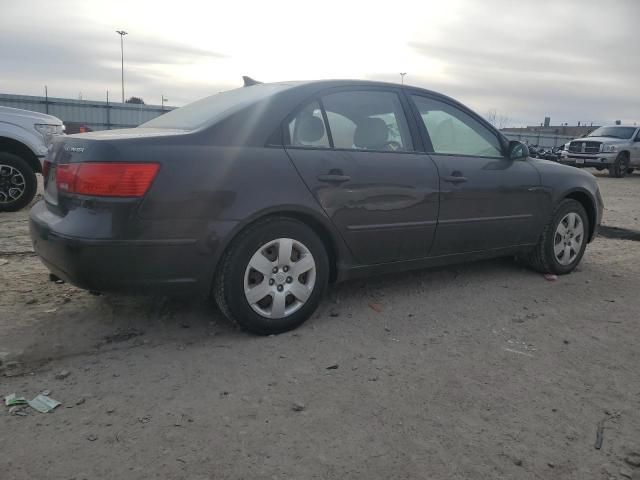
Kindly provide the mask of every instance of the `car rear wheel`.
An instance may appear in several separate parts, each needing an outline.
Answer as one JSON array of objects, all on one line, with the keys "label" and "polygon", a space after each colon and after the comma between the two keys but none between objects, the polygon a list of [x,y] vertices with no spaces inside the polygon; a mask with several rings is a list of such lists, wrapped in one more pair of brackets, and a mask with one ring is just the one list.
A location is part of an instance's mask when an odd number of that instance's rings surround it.
[{"label": "car rear wheel", "polygon": [[535,270],[544,273],[551,273],[560,275],[569,273],[578,265],[582,258],[588,241],[589,231],[589,220],[585,209],[578,201],[570,199],[564,199],[556,208],[550,222],[546,225],[536,247],[525,258],[526,263]]},{"label": "car rear wheel", "polygon": [[629,175],[633,173],[634,172],[634,168],[627,168],[626,173]]},{"label": "car rear wheel", "polygon": [[623,178],[627,173],[629,163],[629,159],[626,153],[620,152],[616,158],[613,164],[609,166],[609,176],[616,178]]},{"label": "car rear wheel", "polygon": [[37,179],[35,173],[25,160],[18,156],[10,153],[0,152],[0,211],[17,211],[29,204],[36,194],[37,188]]},{"label": "car rear wheel", "polygon": [[283,217],[266,219],[250,227],[234,240],[232,246],[223,258],[214,282],[214,296],[223,313],[242,328],[253,333],[263,335],[276,334],[296,328],[314,313],[327,286],[329,275],[329,260],[324,244],[311,228],[299,221]]}]

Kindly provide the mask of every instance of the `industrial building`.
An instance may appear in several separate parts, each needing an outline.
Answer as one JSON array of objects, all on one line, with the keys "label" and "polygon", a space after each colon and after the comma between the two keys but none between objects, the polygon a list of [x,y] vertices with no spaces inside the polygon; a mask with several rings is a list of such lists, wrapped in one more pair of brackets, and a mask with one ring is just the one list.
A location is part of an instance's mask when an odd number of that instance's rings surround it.
[{"label": "industrial building", "polygon": [[45,113],[58,117],[63,121],[67,128],[67,133],[76,133],[80,131],[102,130],[135,127],[175,108],[169,106],[99,101],[7,94],[0,93],[0,106],[15,108]]}]

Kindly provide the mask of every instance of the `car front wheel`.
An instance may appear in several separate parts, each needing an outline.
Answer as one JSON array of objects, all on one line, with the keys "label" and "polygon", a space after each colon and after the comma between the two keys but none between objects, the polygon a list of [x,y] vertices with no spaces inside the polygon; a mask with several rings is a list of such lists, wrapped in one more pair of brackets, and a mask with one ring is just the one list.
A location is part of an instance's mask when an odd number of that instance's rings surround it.
[{"label": "car front wheel", "polygon": [[532,268],[542,273],[565,274],[570,273],[580,262],[584,254],[588,240],[589,232],[589,220],[585,209],[578,201],[570,199],[564,199],[556,208],[550,222],[546,225],[537,245],[534,250],[524,259]]},{"label": "car front wheel", "polygon": [[320,302],[327,285],[329,276],[329,260],[324,244],[314,231],[305,224],[296,220],[282,217],[266,219],[250,227],[236,238],[222,260],[214,284],[214,296],[223,313],[242,328],[253,333],[263,335],[276,334],[296,328],[312,315]]},{"label": "car front wheel", "polygon": [[10,153],[0,152],[0,211],[12,212],[17,211],[29,204],[36,194],[37,188],[37,179],[35,173],[25,160],[20,157]]}]

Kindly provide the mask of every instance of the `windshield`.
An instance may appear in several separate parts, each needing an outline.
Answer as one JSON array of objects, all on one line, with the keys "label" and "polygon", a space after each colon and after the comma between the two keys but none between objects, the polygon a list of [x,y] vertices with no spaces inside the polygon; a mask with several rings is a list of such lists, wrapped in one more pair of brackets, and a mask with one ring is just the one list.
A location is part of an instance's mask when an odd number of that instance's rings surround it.
[{"label": "windshield", "polygon": [[266,97],[290,87],[290,85],[282,84],[260,84],[249,87],[243,87],[223,92],[207,97],[171,111],[142,124],[138,128],[143,127],[188,130],[193,130],[212,123]]},{"label": "windshield", "polygon": [[637,128],[633,127],[600,127],[594,131],[589,134],[588,137],[609,137],[623,139],[630,139]]}]

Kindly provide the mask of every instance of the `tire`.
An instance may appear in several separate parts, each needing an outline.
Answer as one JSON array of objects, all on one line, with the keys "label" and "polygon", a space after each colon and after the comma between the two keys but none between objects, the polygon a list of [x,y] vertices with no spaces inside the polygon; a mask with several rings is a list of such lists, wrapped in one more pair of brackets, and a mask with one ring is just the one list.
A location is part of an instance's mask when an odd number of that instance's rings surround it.
[{"label": "tire", "polygon": [[20,210],[29,204],[33,199],[37,191],[37,180],[35,172],[24,159],[16,155],[5,152],[0,152],[0,211],[11,212]]},{"label": "tire", "polygon": [[627,168],[626,173],[629,175],[633,173],[635,169],[633,168]]},{"label": "tire", "polygon": [[617,155],[616,159],[613,164],[609,166],[609,176],[615,178],[623,178],[627,174],[629,159],[625,152],[622,152]]},{"label": "tire", "polygon": [[[588,242],[589,231],[589,218],[582,204],[575,200],[565,199],[557,205],[549,222],[545,227],[537,245],[528,255],[524,257],[524,261],[533,269],[542,273],[550,273],[561,275],[570,273],[580,262],[583,256]],[[570,214],[574,214],[579,217],[582,227],[582,235],[579,248],[575,248],[576,242],[572,242],[570,255],[565,258],[566,246],[562,255],[568,263],[564,263],[556,256],[556,246],[561,251],[564,240],[558,232],[560,223],[565,221]],[[558,235],[561,240],[558,244]],[[577,239],[577,235],[571,238]]]},{"label": "tire", "polygon": [[606,168],[603,166],[597,166],[599,167],[595,167],[597,171],[602,171]]},{"label": "tire", "polygon": [[[249,227],[233,240],[230,247],[223,257],[218,268],[213,289],[214,298],[224,315],[245,330],[258,335],[278,334],[298,327],[313,314],[321,300],[328,284],[329,274],[329,260],[326,248],[322,241],[312,229],[302,222],[285,217],[270,217]],[[286,251],[287,240],[291,240],[293,247],[287,261],[283,255],[277,256],[280,250]],[[313,270],[307,270],[294,279],[296,269],[300,271],[313,262]],[[257,302],[251,303],[248,297],[255,288]],[[305,295],[294,296],[292,292],[300,291]],[[304,266],[299,262],[303,257],[307,259]],[[258,265],[262,273],[249,265]],[[277,264],[278,274],[272,270]],[[283,300],[276,305],[276,297]],[[308,295],[304,302],[298,299]],[[282,316],[277,315],[280,311],[284,312]],[[270,263],[263,264],[265,259]],[[297,257],[297,261],[290,260]]]}]

